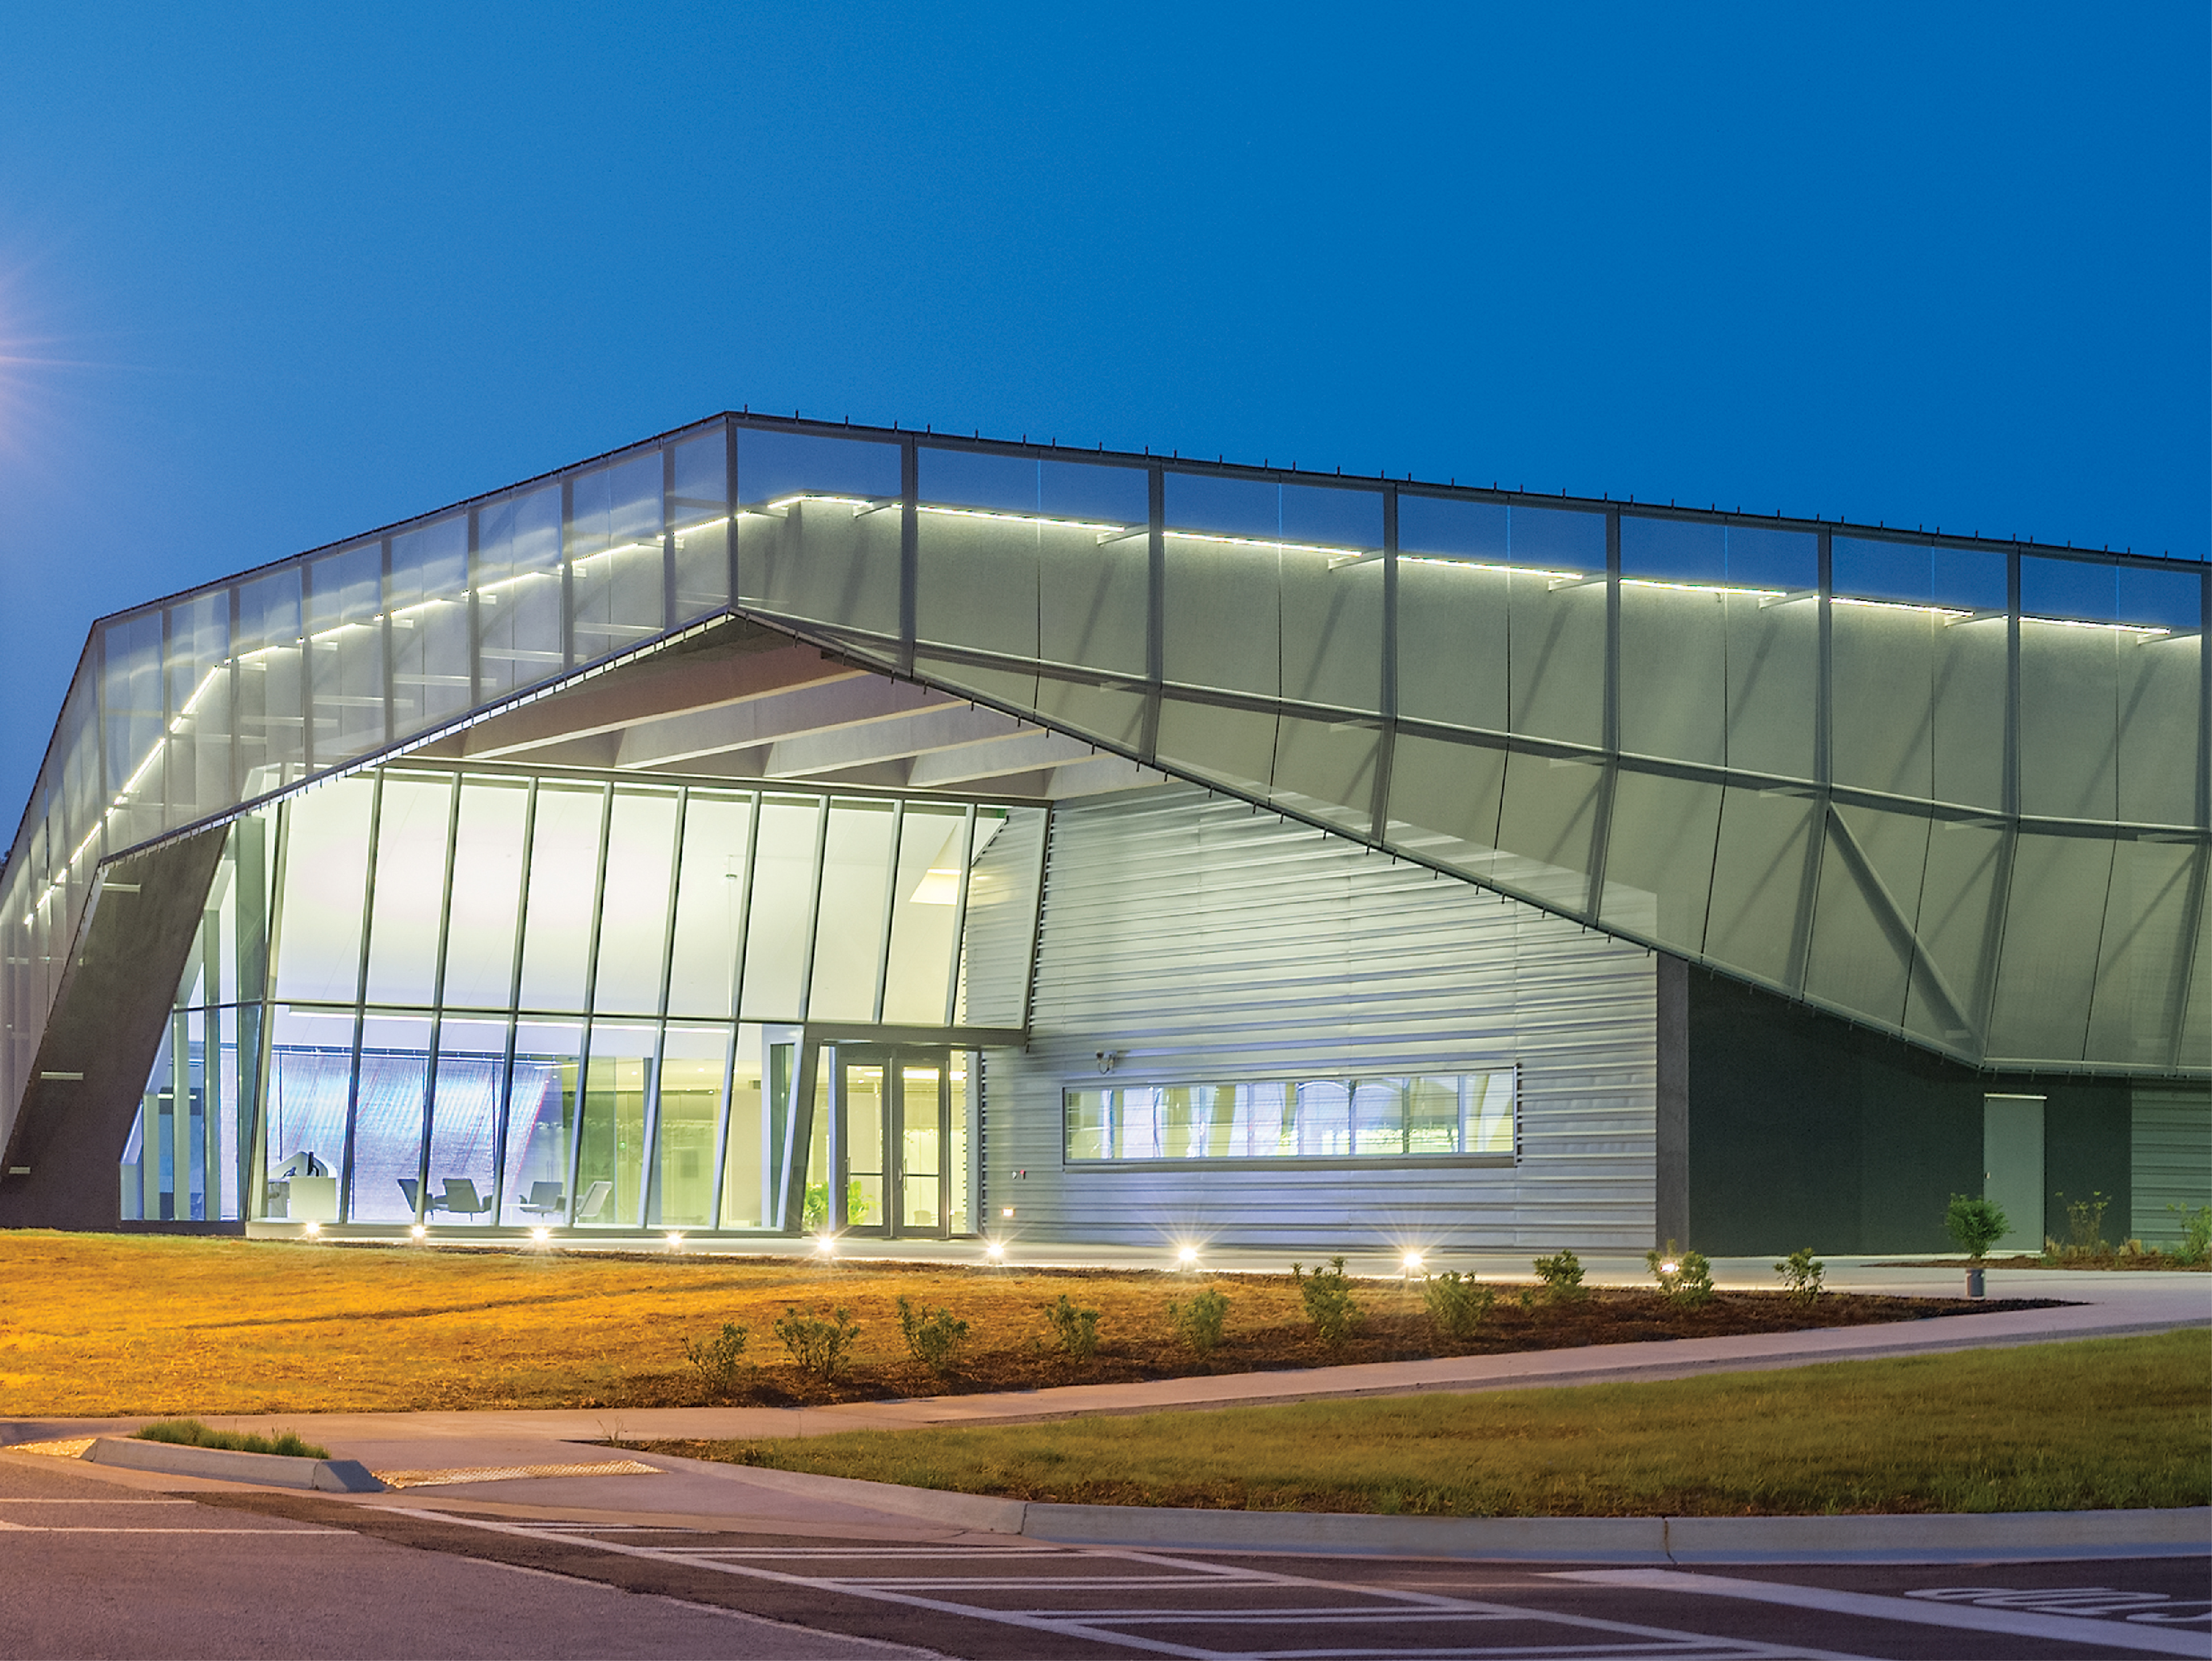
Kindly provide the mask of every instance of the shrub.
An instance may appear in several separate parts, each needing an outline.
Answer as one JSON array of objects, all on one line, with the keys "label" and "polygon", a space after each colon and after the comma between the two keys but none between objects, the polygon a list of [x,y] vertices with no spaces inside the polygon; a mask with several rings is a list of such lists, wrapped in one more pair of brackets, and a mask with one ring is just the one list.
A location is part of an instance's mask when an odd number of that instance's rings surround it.
[{"label": "shrub", "polygon": [[705,1393],[713,1400],[724,1399],[734,1390],[740,1374],[750,1329],[744,1325],[726,1322],[718,1335],[703,1340],[686,1338],[684,1344],[686,1359],[699,1375]]},{"label": "shrub", "polygon": [[786,1314],[776,1320],[773,1329],[801,1372],[827,1382],[835,1380],[848,1367],[860,1328],[850,1320],[848,1309],[836,1307],[825,1319],[817,1309],[803,1313],[795,1306],[787,1306]]},{"label": "shrub", "polygon": [[954,1318],[948,1307],[921,1312],[902,1294],[896,1300],[902,1336],[913,1357],[942,1377],[952,1372],[957,1352],[968,1336],[969,1323]]},{"label": "shrub", "polygon": [[1061,1294],[1051,1303],[1043,1306],[1045,1317],[1055,1337],[1056,1346],[1073,1361],[1085,1361],[1095,1354],[1097,1345],[1098,1310],[1074,1306],[1066,1294]]},{"label": "shrub", "polygon": [[1523,1312],[1533,1312],[1535,1301],[1534,1293],[1533,1289],[1526,1287],[1520,1288],[1516,1295],[1519,1305]]},{"label": "shrub", "polygon": [[2112,1250],[2102,1236],[2102,1222],[2111,1198],[2100,1191],[2093,1191],[2087,1198],[2068,1201],[2062,1191],[2058,1196],[2067,1212],[2069,1238],[2063,1246],[2053,1250],[2049,1249],[2057,1243],[2046,1241],[2046,1254],[2064,1259],[2103,1258]]},{"label": "shrub", "polygon": [[1360,1324],[1363,1317],[1352,1295],[1350,1280],[1344,1269],[1346,1259],[1341,1255],[1332,1258],[1329,1266],[1306,1274],[1298,1264],[1292,1264],[1293,1280],[1299,1288],[1308,1318],[1316,1335],[1327,1344],[1334,1347],[1347,1339]]},{"label": "shrub", "polygon": [[2179,1263],[2192,1267],[2204,1263],[2212,1254],[2212,1204],[2200,1206],[2192,1210],[2175,1202],[2169,1202],[2166,1209],[2176,1214],[2180,1220],[2184,1236],[2182,1243],[2174,1248],[2172,1255]]},{"label": "shrub", "polygon": [[1664,1296],[1680,1306],[1695,1307],[1710,1300],[1714,1294],[1709,1262],[1703,1254],[1693,1250],[1678,1253],[1674,1240],[1668,1240],[1663,1252],[1656,1250],[1647,1252],[1647,1263]]},{"label": "shrub", "polygon": [[1584,1271],[1576,1253],[1571,1250],[1563,1250],[1554,1256],[1536,1258],[1534,1261],[1534,1271],[1544,1288],[1544,1295],[1551,1301],[1571,1301],[1585,1297],[1589,1291],[1583,1284]]},{"label": "shrub", "polygon": [[1229,1299],[1218,1289],[1208,1288],[1182,1302],[1170,1298],[1167,1305],[1168,1320],[1176,1334],[1194,1353],[1201,1356],[1208,1355],[1221,1343]]},{"label": "shrub", "polygon": [[1495,1300],[1495,1289],[1457,1271],[1448,1271],[1425,1278],[1423,1288],[1425,1304],[1433,1331],[1442,1338],[1462,1343],[1472,1337]]},{"label": "shrub", "polygon": [[1979,1263],[1990,1246],[2010,1230],[2010,1223],[2001,1207],[1984,1197],[1954,1194],[1949,1199],[1945,1218],[1946,1231],[1971,1259]]},{"label": "shrub", "polygon": [[1823,1291],[1824,1264],[1814,1258],[1810,1247],[1802,1247],[1775,1264],[1774,1268],[1784,1282],[1785,1290],[1800,1300],[1809,1304],[1816,1300]]},{"label": "shrub", "polygon": [[217,1429],[193,1417],[155,1422],[134,1433],[137,1439],[176,1445],[326,1460],[331,1456],[326,1447],[305,1441],[295,1432],[285,1431],[272,1438],[255,1434]]}]

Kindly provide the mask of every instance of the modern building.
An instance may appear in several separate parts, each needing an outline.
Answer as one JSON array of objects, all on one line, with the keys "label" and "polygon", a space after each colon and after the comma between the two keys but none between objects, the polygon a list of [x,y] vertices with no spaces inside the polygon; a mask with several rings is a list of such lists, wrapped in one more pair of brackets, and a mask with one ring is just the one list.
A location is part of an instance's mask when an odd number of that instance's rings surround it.
[{"label": "modern building", "polygon": [[1988,1189],[2030,1246],[2094,1192],[2112,1237],[2172,1238],[2174,1204],[2212,1201],[2212,728],[2205,564],[1831,524],[730,415],[97,623],[1,880],[0,1223],[63,1227],[794,1234],[811,1230],[1243,1247],[1638,1250],[1668,1236],[1719,1252],[1936,1248],[1947,1196]]}]

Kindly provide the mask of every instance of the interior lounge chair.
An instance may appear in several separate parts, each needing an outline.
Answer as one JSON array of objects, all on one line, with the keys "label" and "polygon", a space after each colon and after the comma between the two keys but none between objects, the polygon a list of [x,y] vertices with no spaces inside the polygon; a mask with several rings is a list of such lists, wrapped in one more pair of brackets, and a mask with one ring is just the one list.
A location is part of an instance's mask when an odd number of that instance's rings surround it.
[{"label": "interior lounge chair", "polygon": [[550,1215],[562,1211],[565,1196],[563,1184],[557,1180],[533,1180],[527,1196],[517,1202],[517,1209],[523,1212],[541,1216]]},{"label": "interior lounge chair", "polygon": [[438,1203],[439,1208],[453,1215],[474,1217],[483,1215],[492,1209],[493,1201],[489,1196],[479,1196],[471,1179],[449,1177],[443,1179],[443,1195]]},{"label": "interior lounge chair", "polygon": [[599,1222],[611,1197],[612,1185],[608,1179],[593,1180],[587,1185],[580,1199],[574,1220],[578,1225]]}]

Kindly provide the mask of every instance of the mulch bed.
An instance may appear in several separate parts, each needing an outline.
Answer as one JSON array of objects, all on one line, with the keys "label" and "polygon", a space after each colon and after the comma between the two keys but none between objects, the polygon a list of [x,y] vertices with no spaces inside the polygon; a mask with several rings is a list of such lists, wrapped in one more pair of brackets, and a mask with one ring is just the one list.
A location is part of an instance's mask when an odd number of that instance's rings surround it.
[{"label": "mulch bed", "polygon": [[[1523,1306],[1512,1296],[1501,1297],[1471,1341],[1440,1343],[1423,1310],[1419,1291],[1363,1282],[1357,1291],[1364,1318],[1355,1336],[1334,1347],[1322,1344],[1303,1323],[1238,1329],[1235,1323],[1212,1355],[1200,1358],[1164,1330],[1155,1334],[1118,1333],[1102,1322],[1097,1352],[1080,1363],[1034,1343],[1025,1348],[964,1350],[953,1373],[939,1376],[916,1362],[857,1363],[835,1384],[823,1384],[785,1364],[770,1333],[755,1332],[751,1358],[770,1364],[749,1370],[744,1384],[712,1404],[738,1406],[797,1406],[1284,1370],[1456,1355],[1481,1355],[1627,1343],[1802,1331],[2058,1306],[2065,1300],[2045,1299],[1946,1299],[1826,1293],[1810,1305],[1779,1292],[1720,1292],[1704,1306],[1680,1308],[1654,1291],[1594,1288],[1581,1300]],[[583,1406],[707,1405],[693,1382],[681,1374],[634,1378],[621,1400],[579,1403]],[[1079,1281],[1088,1270],[1054,1273]]]}]

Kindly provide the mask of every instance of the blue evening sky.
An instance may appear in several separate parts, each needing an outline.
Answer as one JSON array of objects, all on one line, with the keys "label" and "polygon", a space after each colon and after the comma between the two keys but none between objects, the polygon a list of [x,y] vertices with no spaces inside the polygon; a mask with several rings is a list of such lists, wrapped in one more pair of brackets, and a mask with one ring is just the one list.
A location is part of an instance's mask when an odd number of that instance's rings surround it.
[{"label": "blue evening sky", "polygon": [[2208,10],[2202,3],[1499,8],[799,5],[82,5],[16,0],[0,33],[0,810],[13,827],[93,618],[740,404],[841,418],[1695,502],[2206,555],[2212,450],[2212,169],[2208,169]]}]

